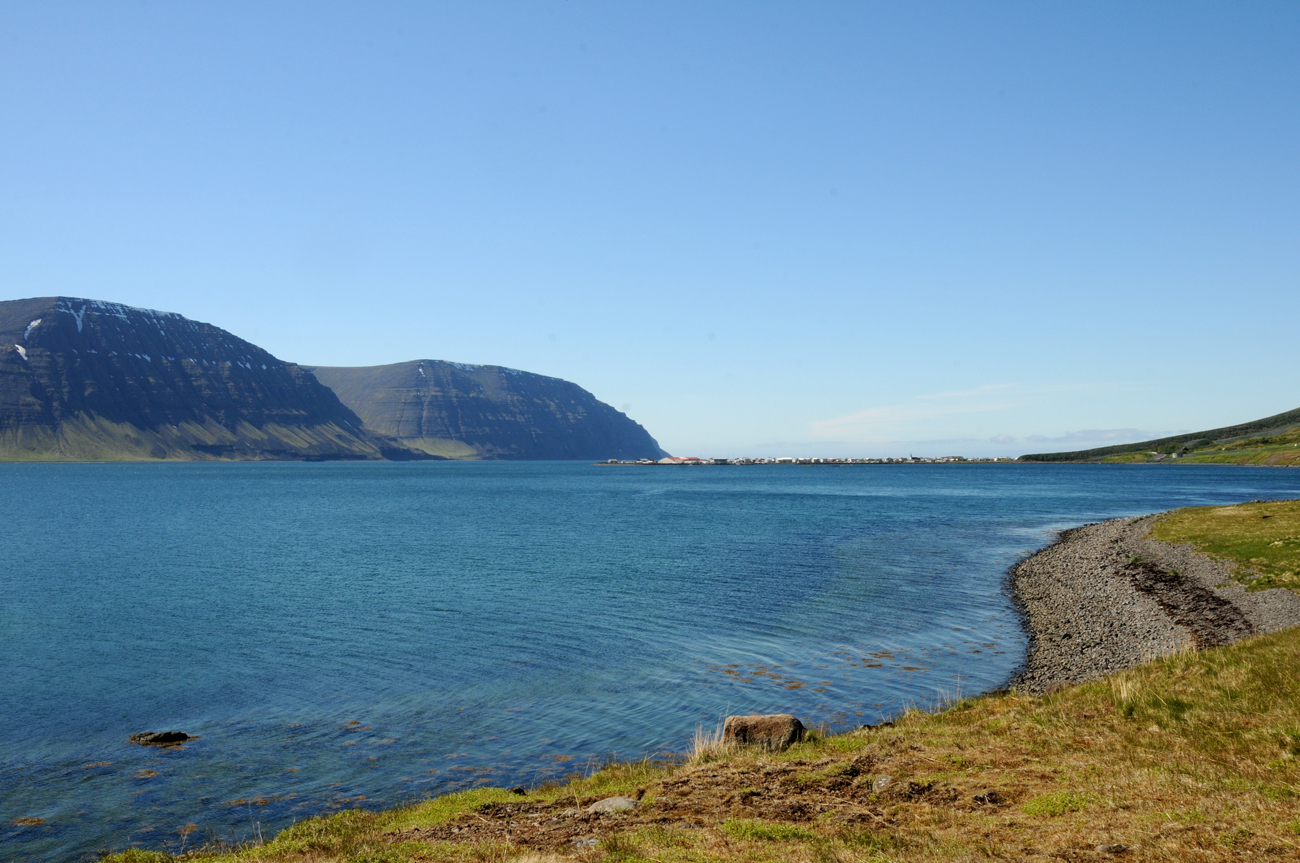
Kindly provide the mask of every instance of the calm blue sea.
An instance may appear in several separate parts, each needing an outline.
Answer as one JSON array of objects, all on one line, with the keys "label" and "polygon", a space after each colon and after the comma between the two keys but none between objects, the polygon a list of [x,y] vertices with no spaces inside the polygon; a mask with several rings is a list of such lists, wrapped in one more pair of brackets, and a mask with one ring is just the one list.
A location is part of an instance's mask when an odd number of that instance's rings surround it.
[{"label": "calm blue sea", "polygon": [[[475,785],[534,785],[584,771],[601,759],[683,751],[698,724],[711,728],[727,713],[784,711],[837,730],[876,720],[905,706],[987,689],[1003,683],[1022,659],[1025,640],[1004,587],[1007,567],[1069,525],[1185,505],[1300,496],[1300,471],[1192,466],[913,465],[611,468],[569,463],[385,463],[369,464],[0,465],[0,860],[72,860],[133,846],[176,849],[209,839],[268,835],[297,819],[350,806],[384,806]],[[169,752],[127,745],[131,732],[172,728],[201,737]]]}]

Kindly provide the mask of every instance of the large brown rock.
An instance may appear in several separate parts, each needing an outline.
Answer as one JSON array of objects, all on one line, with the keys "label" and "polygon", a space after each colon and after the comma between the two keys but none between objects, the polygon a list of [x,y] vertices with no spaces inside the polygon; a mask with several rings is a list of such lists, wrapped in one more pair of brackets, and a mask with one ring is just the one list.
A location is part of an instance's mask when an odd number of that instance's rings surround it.
[{"label": "large brown rock", "polygon": [[769,715],[735,715],[727,717],[724,724],[723,743],[730,745],[755,746],[774,751],[780,751],[803,739],[806,730],[804,725],[795,716],[788,714],[773,714]]}]

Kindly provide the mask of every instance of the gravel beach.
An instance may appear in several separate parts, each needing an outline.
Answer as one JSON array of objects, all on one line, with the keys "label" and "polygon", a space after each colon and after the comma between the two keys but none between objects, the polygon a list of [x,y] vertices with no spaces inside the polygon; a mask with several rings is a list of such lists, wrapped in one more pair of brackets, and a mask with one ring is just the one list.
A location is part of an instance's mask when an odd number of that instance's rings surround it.
[{"label": "gravel beach", "polygon": [[1011,568],[1012,590],[1025,616],[1031,640],[1025,664],[1009,683],[1018,690],[1039,695],[1055,685],[1086,681],[1174,652],[1229,644],[1247,636],[1300,625],[1300,596],[1282,588],[1248,593],[1219,564],[1184,545],[1173,545],[1145,538],[1154,515],[1131,519],[1115,519],[1062,532],[1057,542]]}]

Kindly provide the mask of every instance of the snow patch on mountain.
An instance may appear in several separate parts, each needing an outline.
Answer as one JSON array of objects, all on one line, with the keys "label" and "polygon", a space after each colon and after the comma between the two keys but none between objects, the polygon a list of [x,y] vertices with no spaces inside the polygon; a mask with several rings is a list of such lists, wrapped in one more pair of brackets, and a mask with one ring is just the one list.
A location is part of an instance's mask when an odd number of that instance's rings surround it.
[{"label": "snow patch on mountain", "polygon": [[[196,325],[177,313],[167,312],[96,300],[86,300],[70,298],[59,298],[56,304],[56,311],[66,313],[74,317],[79,333],[83,330],[84,315],[89,311],[91,314],[117,318],[128,323],[141,316],[149,319],[147,322],[163,330],[163,322],[179,321],[189,323],[192,330]],[[80,304],[80,309],[75,308]]]}]

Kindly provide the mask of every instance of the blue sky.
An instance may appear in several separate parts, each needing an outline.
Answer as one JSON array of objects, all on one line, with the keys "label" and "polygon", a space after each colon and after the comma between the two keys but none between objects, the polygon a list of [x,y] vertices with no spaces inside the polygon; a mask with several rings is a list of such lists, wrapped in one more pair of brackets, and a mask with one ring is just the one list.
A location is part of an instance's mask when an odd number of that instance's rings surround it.
[{"label": "blue sky", "polygon": [[0,5],[0,299],[65,293],[169,310],[222,326],[286,359],[307,364],[370,365],[423,357],[500,364],[573,380],[641,422],[674,454],[1008,454],[1083,446],[1244,421],[1299,406],[1300,4],[1272,4],[802,4],[425,4],[145,3]]}]

